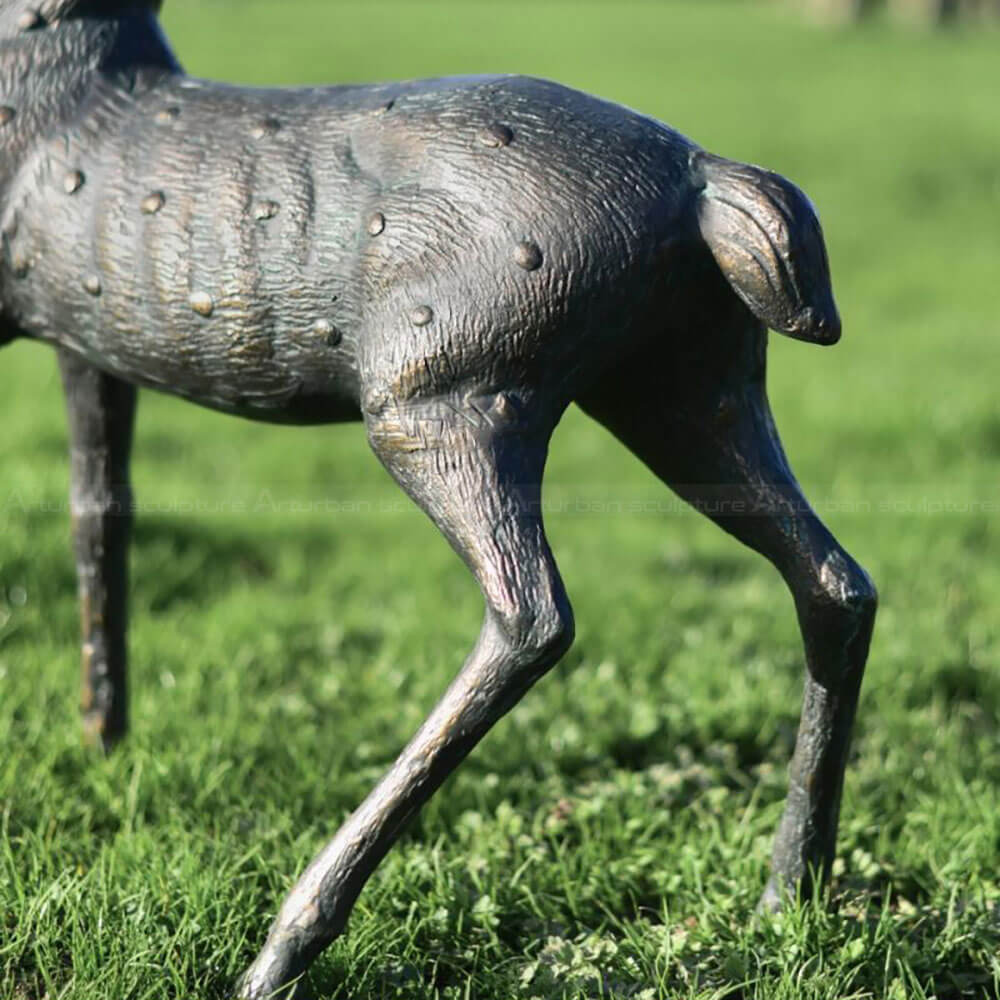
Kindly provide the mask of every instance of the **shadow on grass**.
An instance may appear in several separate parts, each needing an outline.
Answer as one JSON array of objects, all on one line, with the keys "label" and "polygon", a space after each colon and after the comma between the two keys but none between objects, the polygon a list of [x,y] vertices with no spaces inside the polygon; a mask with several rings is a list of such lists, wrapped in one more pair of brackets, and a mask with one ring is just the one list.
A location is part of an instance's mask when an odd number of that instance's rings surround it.
[{"label": "shadow on grass", "polygon": [[248,530],[235,530],[216,523],[205,524],[182,517],[147,517],[137,518],[133,549],[133,579],[138,593],[145,598],[145,605],[154,613],[168,610],[178,603],[204,602],[248,581],[266,581],[277,576],[279,554],[293,547],[302,566],[327,565],[336,556],[337,540],[334,532],[281,531],[270,525],[263,537],[257,537]]},{"label": "shadow on grass", "polygon": [[133,548],[133,576],[138,593],[145,591],[148,609],[155,613],[163,611],[178,603],[200,601],[224,591],[246,579],[262,579],[273,575],[272,555],[246,534],[221,529],[217,526],[205,527],[179,518],[145,518],[136,519]]},{"label": "shadow on grass", "polygon": [[917,710],[938,701],[950,712],[967,710],[980,717],[985,724],[994,728],[1000,718],[1000,678],[989,667],[967,660],[947,661],[934,670],[910,679],[905,694],[906,705]]},{"label": "shadow on grass", "polygon": [[992,457],[1000,457],[1000,417],[992,416],[984,417],[978,430],[978,438],[983,454]]}]

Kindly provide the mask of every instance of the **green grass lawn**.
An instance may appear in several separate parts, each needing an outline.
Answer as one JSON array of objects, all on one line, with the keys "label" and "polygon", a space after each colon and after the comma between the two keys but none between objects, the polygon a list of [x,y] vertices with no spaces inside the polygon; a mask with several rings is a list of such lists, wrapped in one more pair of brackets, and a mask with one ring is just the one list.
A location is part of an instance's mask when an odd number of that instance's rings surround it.
[{"label": "green grass lawn", "polygon": [[[550,535],[577,613],[578,641],[568,656],[486,740],[411,827],[363,892],[348,931],[315,966],[317,994],[347,998],[724,998],[996,997],[1000,988],[1000,416],[998,35],[825,31],[802,24],[783,7],[730,1],[477,3],[167,0],[164,22],[190,72],[252,83],[328,82],[488,71],[520,71],[559,79],[663,118],[716,152],[779,169],[808,190],[824,219],[846,335],[834,350],[772,338],[771,398],[793,465],[826,521],[879,584],[882,601],[847,782],[832,908],[812,900],[778,920],[754,922],[798,717],[803,664],[791,601],[775,571],[708,523],[670,505],[670,495],[605,433],[572,411],[555,436],[547,483]],[[445,543],[386,478],[355,426],[299,430],[250,425],[149,393],[141,400],[135,475],[142,513],[133,558],[133,735],[110,760],[82,748],[77,721],[77,611],[69,539],[64,416],[51,352],[21,343],[0,354],[0,997],[12,1000],[222,1000],[254,953],[291,880],[373,784],[455,673],[478,630],[482,606],[473,582]],[[609,501],[663,498],[661,512],[625,516]]]}]

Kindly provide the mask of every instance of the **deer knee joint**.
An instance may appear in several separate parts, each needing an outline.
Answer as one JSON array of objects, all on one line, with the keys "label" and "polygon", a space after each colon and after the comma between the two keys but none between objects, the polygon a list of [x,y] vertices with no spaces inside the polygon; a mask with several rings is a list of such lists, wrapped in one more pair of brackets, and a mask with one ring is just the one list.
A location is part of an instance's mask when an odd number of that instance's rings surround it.
[{"label": "deer knee joint", "polygon": [[859,681],[872,631],[877,607],[877,591],[868,574],[844,552],[837,550],[826,556],[817,574],[816,585],[805,608],[800,607],[800,614],[811,672],[816,680],[826,687],[837,689],[853,681]]},{"label": "deer knee joint", "polygon": [[873,618],[877,607],[878,597],[874,583],[865,571],[847,555],[839,551],[834,551],[824,561],[820,570],[819,579],[825,599],[833,604],[842,615],[863,621]]},{"label": "deer knee joint", "polygon": [[566,598],[539,607],[525,608],[513,613],[499,615],[497,623],[504,639],[515,651],[519,665],[532,673],[552,666],[566,653],[572,644],[575,634],[575,625],[572,611]]}]

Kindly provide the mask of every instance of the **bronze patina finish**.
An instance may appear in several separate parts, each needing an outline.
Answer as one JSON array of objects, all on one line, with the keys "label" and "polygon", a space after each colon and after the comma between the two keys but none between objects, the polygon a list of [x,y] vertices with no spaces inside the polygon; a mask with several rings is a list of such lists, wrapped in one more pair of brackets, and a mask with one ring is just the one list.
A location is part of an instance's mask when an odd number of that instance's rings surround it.
[{"label": "bronze patina finish", "polygon": [[803,634],[807,668],[804,708],[765,906],[827,871],[833,856],[845,758],[875,613],[876,593],[868,577],[811,512],[784,458],[765,394],[766,327],[815,344],[833,344],[841,335],[819,223],[805,195],[774,173],[714,156],[660,122],[549,82],[512,75],[303,90],[253,90],[190,79],[181,71],[159,29],[154,3],[103,0],[0,0],[0,343],[24,337],[52,344],[62,365],[72,441],[72,503],[82,614],[86,728],[110,748],[126,728],[126,555],[131,523],[129,460],[137,386],[151,387],[251,419],[305,424],[363,420],[373,452],[463,557],[482,589],[487,613],[478,642],[446,694],[393,767],[296,884],[240,988],[243,998],[265,998],[289,985],[343,928],[359,891],[404,825],[489,729],[564,654],[573,637],[573,614],[542,528],[540,486],[550,435],[573,400],[610,429],[680,495],[777,566],[792,591]]}]

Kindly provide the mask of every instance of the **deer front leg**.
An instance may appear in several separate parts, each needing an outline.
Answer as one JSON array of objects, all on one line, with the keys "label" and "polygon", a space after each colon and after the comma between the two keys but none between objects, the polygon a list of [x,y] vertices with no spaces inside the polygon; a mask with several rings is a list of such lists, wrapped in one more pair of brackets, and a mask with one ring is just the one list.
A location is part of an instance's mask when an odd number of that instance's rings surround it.
[{"label": "deer front leg", "polygon": [[[563,653],[572,639],[572,613],[543,531],[540,513],[540,479],[551,425],[493,428],[489,415],[456,399],[422,403],[403,418],[369,419],[369,433],[374,450],[402,487],[422,506],[473,572],[486,600],[486,616],[479,640],[454,682],[385,777],[307,869],[286,900],[261,953],[243,980],[240,996],[254,1000],[288,996],[288,986],[305,971],[315,956],[341,933],[361,888],[413,815],[494,724]],[[495,407],[498,422],[513,412],[509,400],[501,399]]]},{"label": "deer front leg", "polygon": [[126,644],[127,614],[127,561],[132,519],[132,496],[129,481],[129,464],[136,403],[136,389],[65,351],[59,351],[59,363],[67,402],[71,453],[71,511],[78,578],[82,637],[82,708],[85,740],[109,750],[123,737],[127,727]]}]

